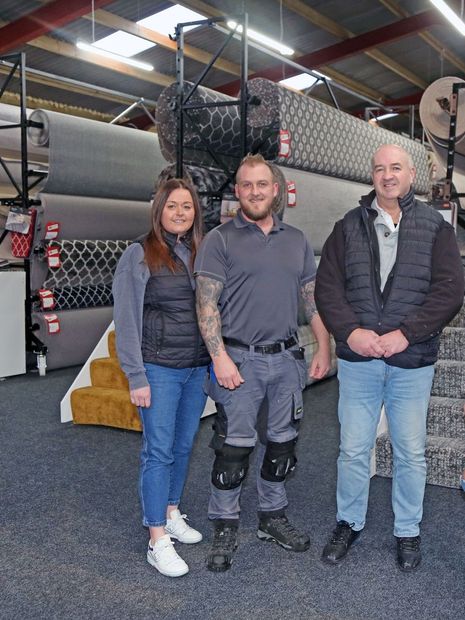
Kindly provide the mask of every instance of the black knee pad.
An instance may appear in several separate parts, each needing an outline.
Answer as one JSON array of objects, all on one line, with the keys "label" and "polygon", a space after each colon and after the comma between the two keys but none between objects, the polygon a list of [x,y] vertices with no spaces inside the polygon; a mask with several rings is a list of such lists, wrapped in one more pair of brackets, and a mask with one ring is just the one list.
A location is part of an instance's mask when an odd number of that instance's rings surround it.
[{"label": "black knee pad", "polygon": [[297,462],[294,451],[296,439],[281,443],[268,441],[261,470],[261,477],[265,480],[272,482],[283,482],[288,474],[294,470]]},{"label": "black knee pad", "polygon": [[247,475],[249,464],[249,454],[253,451],[253,447],[238,447],[224,444],[220,449],[215,450],[216,457],[213,465],[212,476],[212,482],[215,487],[222,490],[227,490],[236,488],[240,485]]}]

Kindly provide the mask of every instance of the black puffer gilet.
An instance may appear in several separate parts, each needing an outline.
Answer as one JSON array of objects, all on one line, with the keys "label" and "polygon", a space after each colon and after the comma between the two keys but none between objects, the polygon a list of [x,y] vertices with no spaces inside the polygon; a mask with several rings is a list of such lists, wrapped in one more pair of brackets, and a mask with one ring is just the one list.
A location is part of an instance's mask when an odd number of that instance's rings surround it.
[{"label": "black puffer gilet", "polygon": [[[399,232],[397,256],[395,266],[389,275],[383,293],[380,289],[379,260],[379,251],[377,238],[373,223],[377,213],[371,206],[375,196],[374,192],[362,198],[359,208],[351,211],[344,217],[343,225],[345,244],[346,295],[363,328],[370,329],[381,335],[399,328],[403,319],[422,304],[430,288],[433,243],[444,220],[440,214],[429,206],[415,199],[412,190],[406,196],[399,200],[402,216]],[[404,351],[384,360],[387,364],[404,368],[416,368],[432,364],[436,361],[439,342],[439,334],[432,334],[428,340],[411,345]],[[337,354],[344,360],[361,361],[366,359],[353,352],[346,343],[337,342]]]},{"label": "black puffer gilet", "polygon": [[197,322],[195,306],[195,293],[193,289],[187,268],[179,257],[174,252],[175,237],[171,235],[165,235],[165,239],[170,247],[173,258],[178,266],[178,270],[174,273],[165,267],[152,274],[147,283],[144,300],[142,344],[143,361],[171,368],[186,368],[206,365],[210,362],[210,358],[201,336]]}]

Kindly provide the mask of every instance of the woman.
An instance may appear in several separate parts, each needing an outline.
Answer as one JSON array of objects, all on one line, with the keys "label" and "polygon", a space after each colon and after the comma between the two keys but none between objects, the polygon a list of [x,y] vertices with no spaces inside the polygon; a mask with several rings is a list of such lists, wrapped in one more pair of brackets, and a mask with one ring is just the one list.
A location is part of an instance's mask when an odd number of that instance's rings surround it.
[{"label": "woman", "polygon": [[197,195],[189,183],[181,179],[170,179],[161,185],[152,202],[152,229],[142,243],[134,242],[123,254],[116,269],[113,286],[116,339],[118,357],[129,382],[131,402],[139,407],[143,429],[140,477],[140,494],[144,524],[151,531],[146,560],[164,575],[174,577],[188,573],[188,566],[175,551],[171,537],[188,544],[202,541],[202,535],[187,524],[179,508],[193,442],[206,399],[202,386],[210,359],[197,327],[192,266],[202,235],[201,213]]}]

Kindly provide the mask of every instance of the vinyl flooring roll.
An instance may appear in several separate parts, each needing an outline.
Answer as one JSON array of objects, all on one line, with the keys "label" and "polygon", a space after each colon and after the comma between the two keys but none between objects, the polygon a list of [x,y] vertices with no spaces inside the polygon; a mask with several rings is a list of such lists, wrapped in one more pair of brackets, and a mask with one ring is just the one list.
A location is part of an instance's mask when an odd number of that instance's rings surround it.
[{"label": "vinyl flooring roll", "polygon": [[157,175],[166,163],[161,156],[157,136],[151,133],[129,128],[42,110],[34,110],[29,119],[42,124],[42,129],[30,127],[28,133],[31,143],[36,146],[48,147],[49,155],[49,172],[44,191],[51,193],[146,201],[150,198]]}]

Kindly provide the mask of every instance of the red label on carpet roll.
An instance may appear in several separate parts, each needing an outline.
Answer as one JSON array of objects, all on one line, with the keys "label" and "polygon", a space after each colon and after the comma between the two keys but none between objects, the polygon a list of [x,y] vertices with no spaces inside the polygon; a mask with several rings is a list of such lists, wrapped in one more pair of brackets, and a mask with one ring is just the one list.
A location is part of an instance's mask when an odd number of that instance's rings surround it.
[{"label": "red label on carpet roll", "polygon": [[55,306],[55,301],[52,290],[47,289],[39,289],[39,296],[42,310],[52,310]]},{"label": "red label on carpet roll", "polygon": [[287,130],[280,130],[279,135],[280,143],[279,152],[278,156],[286,158],[290,156],[290,140],[291,142],[290,132]]},{"label": "red label on carpet roll", "polygon": [[44,314],[43,317],[47,324],[48,332],[50,334],[56,334],[60,332],[60,325],[58,317],[56,314]]},{"label": "red label on carpet roll", "polygon": [[57,237],[59,233],[60,226],[59,222],[56,222],[50,221],[46,223],[45,228],[45,240],[51,240],[57,238]]},{"label": "red label on carpet roll", "polygon": [[61,267],[60,252],[60,247],[56,246],[48,246],[46,251],[48,264],[49,268],[54,269]]},{"label": "red label on carpet roll", "polygon": [[296,185],[294,181],[287,181],[288,203],[287,207],[295,207],[296,205]]}]

